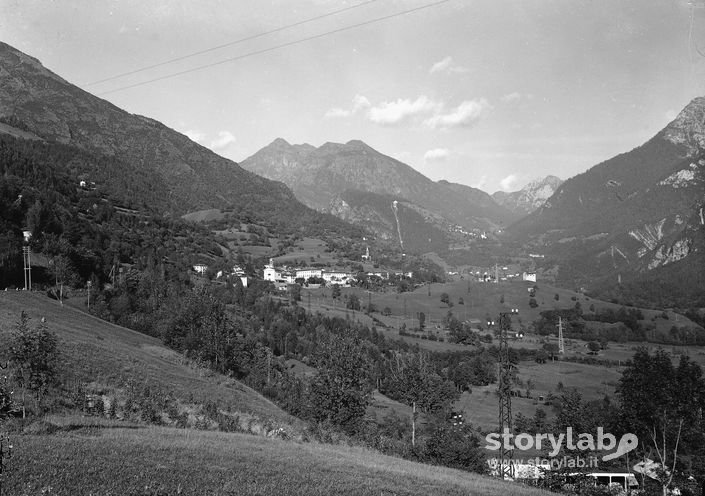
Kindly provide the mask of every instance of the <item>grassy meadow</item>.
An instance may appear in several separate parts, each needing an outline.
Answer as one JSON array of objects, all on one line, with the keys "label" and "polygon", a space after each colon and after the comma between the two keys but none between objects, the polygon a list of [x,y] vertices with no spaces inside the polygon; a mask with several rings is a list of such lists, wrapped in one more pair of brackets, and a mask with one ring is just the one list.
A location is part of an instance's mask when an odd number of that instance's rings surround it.
[{"label": "grassy meadow", "polygon": [[[533,310],[529,305],[528,289],[535,284],[521,281],[509,281],[498,284],[470,282],[466,280],[456,280],[448,283],[421,287],[412,292],[400,294],[391,289],[381,293],[369,293],[359,288],[342,288],[342,296],[356,294],[364,308],[370,298],[377,311],[370,317],[361,312],[353,312],[344,308],[345,299],[335,302],[330,296],[330,288],[303,289],[301,305],[307,308],[310,294],[310,311],[354,319],[375,327],[389,339],[401,339],[429,351],[469,351],[475,347],[448,342],[446,333],[440,327],[441,319],[449,310],[461,320],[479,319],[485,327],[488,316],[496,320],[500,311],[518,307],[520,313],[512,318],[514,325],[527,325],[539,318],[542,310],[573,308],[578,300],[586,312],[592,304],[597,311],[609,308],[616,310],[621,306],[612,303],[593,299],[579,293],[539,282],[535,298],[539,306]],[[680,353],[689,355],[693,361],[705,366],[705,350],[701,347],[690,346],[676,347],[655,344],[630,342],[626,343],[609,343],[608,348],[600,352],[597,358],[617,362],[615,366],[596,365],[559,361],[540,364],[528,361],[520,362],[518,366],[521,383],[513,388],[525,392],[530,383],[532,398],[513,398],[513,412],[533,416],[537,408],[541,407],[552,417],[552,409],[538,401],[538,395],[559,394],[558,386],[560,382],[565,388],[577,388],[586,400],[600,399],[607,395],[613,396],[621,373],[619,363],[623,364],[631,358],[638,346],[645,346],[650,349],[664,348],[671,352],[675,361]],[[495,384],[485,387],[476,387],[470,392],[463,393],[453,408],[463,412],[467,421],[484,429],[496,429],[498,410]],[[419,312],[426,313],[426,329],[445,341],[435,341],[408,336],[399,336],[399,328],[403,322],[410,328],[418,326],[418,321],[413,316]],[[685,317],[667,311],[668,319],[662,318],[662,311],[642,310],[645,320],[653,322],[658,331],[665,331],[675,323],[683,324],[689,322]],[[528,334],[524,339],[511,341],[511,347],[534,349],[541,348],[545,340],[556,342],[556,338]],[[381,417],[389,407],[401,415],[409,415],[408,408],[377,396],[374,411]],[[587,357],[587,343],[582,340],[566,339],[566,357]],[[454,305],[450,308],[440,301],[440,294],[446,292]],[[386,317],[379,312],[387,306],[392,314]],[[505,303],[500,302],[503,295]]]},{"label": "grassy meadow", "polygon": [[84,419],[50,419],[26,427],[24,434],[13,436],[15,451],[3,482],[3,494],[22,495],[91,496],[126,495],[273,495],[385,495],[425,496],[431,494],[493,496],[512,496],[549,494],[538,490],[462,471],[420,464],[379,454],[362,448],[293,442],[247,435],[153,427],[139,427],[104,421],[94,424]]}]

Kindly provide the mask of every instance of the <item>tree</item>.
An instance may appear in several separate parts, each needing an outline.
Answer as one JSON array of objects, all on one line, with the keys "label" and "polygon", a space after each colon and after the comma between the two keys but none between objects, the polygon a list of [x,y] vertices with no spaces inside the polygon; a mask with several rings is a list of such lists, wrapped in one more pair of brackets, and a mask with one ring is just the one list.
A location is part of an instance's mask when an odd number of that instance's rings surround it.
[{"label": "tree", "polygon": [[453,383],[444,379],[434,372],[426,355],[422,353],[397,353],[388,364],[388,378],[383,385],[383,392],[392,398],[412,407],[412,445],[415,445],[416,433],[417,409],[427,413],[437,413],[446,409],[458,398],[459,394]]},{"label": "tree", "polygon": [[464,301],[463,297],[459,297],[458,301],[458,305],[464,305]]},{"label": "tree", "polygon": [[424,329],[425,323],[425,314],[424,312],[420,312],[419,315],[419,329],[422,330]]},{"label": "tree", "polygon": [[548,353],[544,349],[540,349],[536,351],[536,356],[535,360],[536,362],[541,364],[546,363],[546,361],[548,357]]},{"label": "tree", "polygon": [[555,343],[545,343],[543,347],[543,348],[549,355],[552,361],[553,360],[554,360],[559,351],[559,346]]},{"label": "tree", "polygon": [[353,294],[350,294],[347,301],[346,308],[359,311],[361,307],[360,300],[358,296],[356,294],[352,293]]},{"label": "tree", "polygon": [[687,356],[681,356],[678,367],[674,367],[670,357],[664,350],[658,350],[652,356],[647,348],[639,348],[631,360],[627,362],[617,388],[617,394],[620,400],[620,420],[625,431],[634,433],[650,447],[642,454],[655,459],[659,466],[658,477],[665,496],[676,472],[676,466],[680,469],[690,468],[691,472],[702,474],[705,469],[703,443],[703,429],[701,413],[705,407],[705,384],[700,366],[691,362]]},{"label": "tree", "polygon": [[302,288],[301,285],[297,284],[292,284],[294,285],[289,285],[291,301],[295,304],[300,301],[301,301],[301,292]]},{"label": "tree", "polygon": [[535,308],[539,305],[538,304],[535,298],[530,298],[529,301],[529,305],[531,308]]},{"label": "tree", "polygon": [[557,292],[554,296],[554,300],[559,301],[560,299],[560,297],[558,293]]},{"label": "tree", "polygon": [[22,398],[23,419],[26,415],[25,404],[25,391],[29,389],[34,392],[38,401],[49,386],[56,382],[59,353],[58,348],[58,338],[42,322],[36,328],[29,328],[29,318],[23,310],[11,338],[10,351],[10,360],[15,370],[15,379],[23,389]]},{"label": "tree", "polygon": [[597,354],[602,348],[599,342],[595,341],[592,341],[588,342],[588,348],[592,354]]},{"label": "tree", "polygon": [[332,287],[332,297],[333,299],[337,299],[340,298],[341,294],[341,290],[339,285],[337,284],[333,284]]},{"label": "tree", "polygon": [[60,302],[63,307],[63,290],[65,284],[74,285],[78,279],[78,276],[75,271],[71,261],[67,256],[60,254],[52,258],[49,263],[49,273],[54,277],[55,281],[54,295]]},{"label": "tree", "polygon": [[443,292],[440,296],[440,300],[441,302],[447,304],[445,305],[450,305],[449,293]]},{"label": "tree", "polygon": [[[0,422],[11,416],[13,416],[18,412],[12,396],[13,392],[9,389],[7,377],[0,379]],[[5,367],[0,367],[1,368],[7,368]]]},{"label": "tree", "polygon": [[485,459],[478,437],[470,425],[464,425],[454,426],[440,420],[435,422],[430,435],[426,441],[422,455],[425,460],[434,464],[481,473],[486,470]]},{"label": "tree", "polygon": [[309,395],[311,415],[315,421],[328,421],[342,428],[349,433],[355,433],[359,428],[370,400],[372,390],[371,379],[368,372],[371,368],[369,359],[359,338],[353,337],[331,335],[322,345],[315,357],[317,372],[311,383]]}]

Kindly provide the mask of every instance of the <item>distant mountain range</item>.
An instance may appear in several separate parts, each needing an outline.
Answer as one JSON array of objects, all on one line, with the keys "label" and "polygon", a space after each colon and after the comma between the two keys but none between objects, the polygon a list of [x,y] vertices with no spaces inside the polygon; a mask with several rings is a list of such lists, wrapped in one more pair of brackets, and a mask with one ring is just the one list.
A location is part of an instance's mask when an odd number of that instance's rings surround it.
[{"label": "distant mountain range", "polygon": [[661,279],[668,279],[667,273],[680,261],[700,274],[700,282],[692,287],[693,292],[705,286],[705,265],[694,265],[703,255],[702,232],[705,226],[702,214],[705,198],[705,98],[696,98],[665,128],[642,146],[608,160],[564,182],[544,204],[531,214],[509,227],[508,233],[532,251],[545,253],[560,267],[559,278],[564,284],[607,287],[605,280],[615,284],[637,278],[644,280],[644,273],[660,267],[670,266],[667,270],[658,272]]},{"label": "distant mountain range", "polygon": [[[149,175],[148,192],[142,199],[144,205],[177,215],[204,208],[228,208],[247,215],[254,219],[266,217],[296,222],[313,213],[298,201],[285,185],[263,178],[243,169],[233,162],[192,141],[187,137],[150,118],[131,114],[71,84],[42,66],[40,62],[4,43],[0,43],[0,132],[24,138],[33,138],[75,146],[90,152],[114,158],[112,165],[115,169],[106,177],[132,174],[137,170]],[[86,164],[86,173],[89,180],[91,167]]]},{"label": "distant mountain range", "polygon": [[563,182],[560,178],[550,175],[543,178],[533,180],[521,189],[517,191],[511,192],[498,191],[492,194],[492,198],[499,204],[519,215],[524,216],[531,213],[543,205],[546,200],[551,197]]},{"label": "distant mountain range", "polygon": [[[133,208],[171,217],[206,208],[227,209],[242,218],[296,229],[318,225],[322,231],[351,229],[349,222],[364,226],[381,239],[418,252],[441,251],[450,244],[462,245],[473,232],[501,233],[498,241],[507,240],[504,254],[521,246],[524,253],[544,253],[546,269],[557,269],[560,284],[611,294],[676,305],[705,303],[705,98],[694,99],[669,125],[642,146],[604,162],[564,182],[552,176],[529,184],[519,192],[488,194],[480,190],[444,181],[434,182],[407,165],[381,153],[362,142],[292,145],[279,138],[239,165],[216,154],[154,120],[129,113],[66,82],[26,54],[0,42],[0,134],[67,145],[52,152],[61,153],[71,175],[92,181],[97,177]],[[464,248],[453,252],[459,265],[478,246],[465,243]],[[71,149],[81,149],[87,153],[71,155]]]},{"label": "distant mountain range", "polygon": [[[355,203],[367,197],[350,192],[369,193],[387,198],[377,217],[387,217],[391,212],[391,202],[396,200],[413,207],[433,225],[455,224],[467,229],[495,230],[516,220],[519,216],[498,204],[486,193],[477,189],[444,181],[435,182],[403,163],[377,151],[361,141],[351,141],[345,144],[327,143],[317,148],[308,144],[292,145],[280,138],[240,163],[243,168],[273,180],[281,181],[290,187],[298,199],[309,206],[323,212],[329,212],[354,221],[369,217],[370,205]],[[349,216],[350,209],[366,209],[368,214],[364,216]],[[392,235],[395,229],[389,226],[384,235]]]}]

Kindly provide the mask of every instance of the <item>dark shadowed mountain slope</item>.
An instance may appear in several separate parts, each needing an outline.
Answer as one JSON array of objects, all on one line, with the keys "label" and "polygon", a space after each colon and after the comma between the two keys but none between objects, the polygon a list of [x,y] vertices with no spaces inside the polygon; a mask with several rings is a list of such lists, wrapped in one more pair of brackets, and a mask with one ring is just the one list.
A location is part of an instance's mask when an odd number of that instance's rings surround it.
[{"label": "dark shadowed mountain slope", "polygon": [[470,187],[451,184],[445,181],[434,182],[404,163],[382,154],[360,141],[351,141],[345,144],[327,143],[318,148],[308,145],[291,145],[280,138],[243,161],[241,165],[251,171],[271,179],[281,181],[288,185],[299,199],[310,207],[329,212],[332,202],[336,202],[345,191],[354,190],[386,195],[415,204],[442,216],[449,221],[470,228],[488,229],[511,222],[517,217],[504,208],[496,204],[488,194]]},{"label": "dark shadowed mountain slope", "polygon": [[17,136],[19,132],[48,141],[76,146],[91,152],[114,158],[115,174],[127,173],[131,168],[142,168],[154,175],[159,183],[154,185],[156,194],[144,201],[157,203],[173,214],[180,214],[197,209],[231,207],[255,218],[266,216],[296,220],[310,213],[283,184],[265,179],[243,169],[235,163],[216,154],[179,133],[152,119],[131,114],[69,83],[42,66],[40,62],[4,43],[0,43],[0,119],[4,124],[0,131]]},{"label": "dark shadowed mountain slope", "polygon": [[447,227],[414,204],[402,201],[398,201],[392,196],[353,190],[347,190],[333,200],[330,207],[332,214],[348,222],[359,225],[363,225],[380,240],[402,252],[416,253],[439,252],[444,252],[448,248]]},{"label": "dark shadowed mountain slope", "polygon": [[543,178],[534,180],[529,183],[521,189],[517,191],[511,192],[498,191],[492,194],[492,198],[499,204],[513,212],[520,215],[528,215],[543,205],[546,200],[554,194],[563,181],[560,178],[550,175]]},{"label": "dark shadowed mountain slope", "polygon": [[541,251],[554,258],[561,268],[560,276],[564,283],[579,284],[602,278],[618,281],[622,275],[641,273],[691,257],[703,249],[694,233],[703,228],[699,214],[705,200],[705,98],[697,98],[690,103],[673,122],[642,146],[606,161],[563,183],[552,197],[538,210],[510,227],[509,233],[533,251]]}]

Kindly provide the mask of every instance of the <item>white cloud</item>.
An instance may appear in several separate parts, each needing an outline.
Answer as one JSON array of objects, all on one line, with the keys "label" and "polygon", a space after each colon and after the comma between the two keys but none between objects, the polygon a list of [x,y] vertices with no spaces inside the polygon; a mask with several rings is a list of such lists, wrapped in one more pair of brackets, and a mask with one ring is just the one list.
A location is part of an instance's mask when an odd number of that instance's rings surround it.
[{"label": "white cloud", "polygon": [[356,95],[353,99],[353,103],[352,112],[355,113],[361,110],[371,107],[371,102],[364,96],[360,95]]},{"label": "white cloud", "polygon": [[344,109],[337,107],[328,110],[324,115],[325,118],[344,118],[348,117],[353,113],[349,110]]},{"label": "white cloud", "polygon": [[377,106],[371,107],[368,113],[368,119],[373,122],[378,124],[391,126],[400,124],[420,115],[426,115],[436,112],[440,107],[439,103],[434,102],[423,94],[415,100],[405,99],[399,99],[389,102],[383,102]]},{"label": "white cloud", "polygon": [[439,161],[444,160],[448,157],[450,153],[448,149],[442,148],[432,149],[427,151],[424,155],[424,160],[429,161]]},{"label": "white cloud", "polygon": [[352,101],[352,105],[350,109],[346,109],[338,107],[329,109],[324,115],[325,118],[346,118],[352,116],[360,111],[371,107],[371,102],[364,96],[356,94]]},{"label": "white cloud", "polygon": [[425,95],[421,95],[415,98],[403,98],[372,104],[369,99],[361,95],[356,95],[352,100],[351,104],[348,108],[337,107],[331,108],[324,114],[324,118],[347,118],[362,112],[370,122],[384,126],[398,126],[403,124],[422,125],[432,129],[443,129],[459,127],[471,127],[492,107],[485,98],[464,101],[455,108],[445,111],[443,102],[434,100]]},{"label": "white cloud", "polygon": [[218,133],[218,137],[211,141],[210,148],[215,151],[223,149],[227,147],[231,144],[235,142],[235,137],[228,131],[221,131]]},{"label": "white cloud", "polygon": [[483,189],[487,185],[488,179],[487,175],[482,175],[476,182],[470,185],[472,187],[478,189]]},{"label": "white cloud", "polygon": [[503,178],[500,182],[500,186],[503,191],[513,191],[516,187],[518,178],[515,174],[511,174]]},{"label": "white cloud", "polygon": [[196,130],[187,130],[183,132],[183,134],[193,141],[202,144],[204,139],[206,137],[204,133]]},{"label": "white cloud", "polygon": [[445,114],[439,113],[427,119],[424,124],[433,129],[444,129],[460,127],[469,127],[475,124],[491,107],[489,103],[483,98],[467,101],[463,101],[455,110]]},{"label": "white cloud", "polygon": [[448,56],[433,64],[429,70],[429,74],[440,73],[466,73],[470,70],[467,68],[453,63],[453,60],[451,56]]},{"label": "white cloud", "polygon": [[520,93],[516,92],[512,92],[501,97],[501,101],[505,103],[511,103],[519,100],[523,97]]}]

